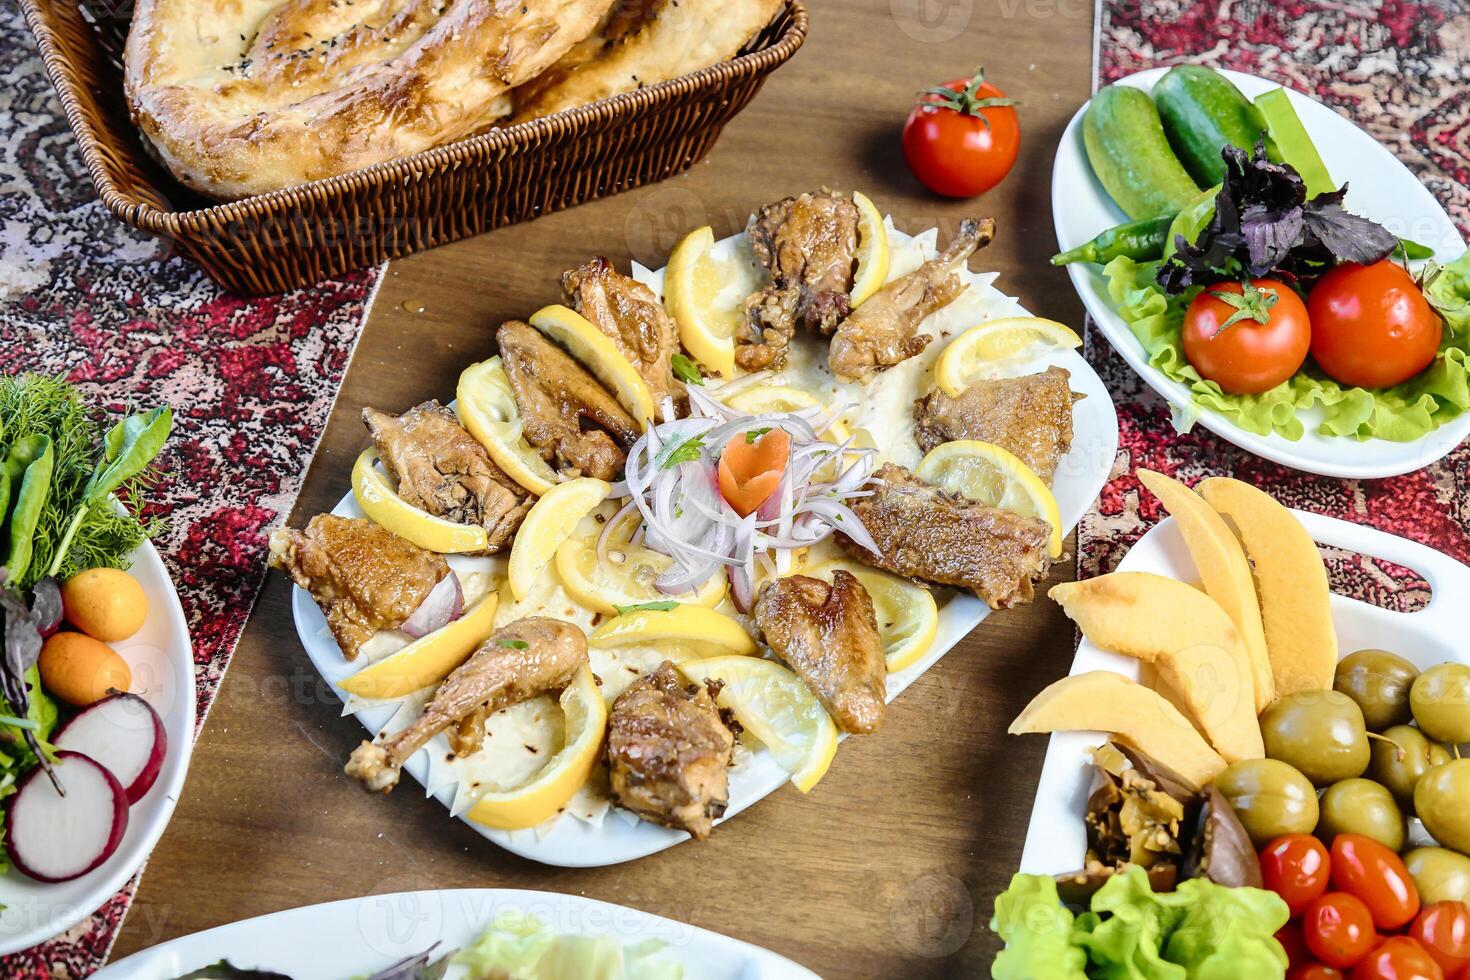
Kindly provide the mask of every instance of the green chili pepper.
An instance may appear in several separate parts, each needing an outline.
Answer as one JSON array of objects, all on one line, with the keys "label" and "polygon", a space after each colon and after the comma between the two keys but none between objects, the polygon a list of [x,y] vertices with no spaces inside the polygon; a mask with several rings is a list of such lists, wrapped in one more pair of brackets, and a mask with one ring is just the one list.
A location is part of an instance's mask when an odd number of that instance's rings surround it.
[{"label": "green chili pepper", "polygon": [[7,557],[4,567],[7,582],[18,582],[28,569],[31,561],[36,525],[50,490],[54,459],[52,442],[47,435],[37,434],[20,439],[13,445],[4,465],[7,487],[7,497],[13,496],[14,502],[5,525],[8,532]]},{"label": "green chili pepper", "polygon": [[1118,256],[1125,256],[1136,261],[1145,261],[1161,258],[1172,213],[1125,223],[1106,230],[1085,244],[1053,256],[1050,263],[1057,266],[1081,261],[1105,264]]},{"label": "green chili pepper", "polygon": [[160,451],[170,432],[172,418],[171,409],[165,406],[148,412],[130,416],[113,426],[104,437],[104,454],[83,490],[82,501],[67,527],[47,574],[56,575],[62,566],[76,533],[90,509],[102,503],[119,485],[141,473]]},{"label": "green chili pepper", "polygon": [[1434,257],[1434,249],[1406,238],[1399,238],[1402,246],[1402,255],[1409,260],[1424,260]]}]

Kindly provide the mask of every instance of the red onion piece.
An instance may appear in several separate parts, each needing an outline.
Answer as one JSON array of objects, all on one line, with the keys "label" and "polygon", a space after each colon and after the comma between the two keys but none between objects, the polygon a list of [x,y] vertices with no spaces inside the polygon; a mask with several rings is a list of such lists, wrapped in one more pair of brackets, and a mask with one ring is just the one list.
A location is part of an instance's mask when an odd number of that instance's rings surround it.
[{"label": "red onion piece", "polygon": [[414,638],[420,638],[439,629],[460,617],[463,611],[463,594],[457,574],[451,569],[448,575],[437,583],[413,613],[398,628]]}]

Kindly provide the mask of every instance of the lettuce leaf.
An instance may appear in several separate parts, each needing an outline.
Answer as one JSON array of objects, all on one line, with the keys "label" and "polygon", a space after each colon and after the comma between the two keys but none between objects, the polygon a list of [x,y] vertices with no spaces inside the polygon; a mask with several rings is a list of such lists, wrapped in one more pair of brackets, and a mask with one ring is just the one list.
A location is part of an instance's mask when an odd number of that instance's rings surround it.
[{"label": "lettuce leaf", "polygon": [[1050,876],[1014,874],[1006,892],[997,897],[990,927],[1006,944],[1006,948],[998,954],[992,966],[992,977],[996,980],[1085,980],[1086,953],[1072,943],[1073,915],[1059,900],[1055,880]]},{"label": "lettuce leaf", "polygon": [[1204,879],[1192,879],[1181,884],[1173,894],[1187,900],[1181,907],[1183,912],[1169,936],[1163,953],[1166,960],[1186,966],[1190,980],[1233,980],[1238,977],[1284,977],[1288,964],[1287,953],[1273,935],[1290,919],[1286,902],[1273,892],[1260,889],[1220,887]]},{"label": "lettuce leaf", "polygon": [[684,968],[667,954],[667,945],[657,940],[646,940],[626,946],[612,936],[555,935],[542,920],[509,907],[499,910],[491,923],[475,942],[454,955],[453,963],[465,966],[474,977],[505,977],[511,980],[681,980]]},{"label": "lettuce leaf", "polygon": [[1187,432],[1202,409],[1214,411],[1256,435],[1276,434],[1295,442],[1306,433],[1299,413],[1315,404],[1321,407],[1320,434],[1363,440],[1375,438],[1399,442],[1414,442],[1470,409],[1470,256],[1469,252],[1443,269],[1426,293],[1445,316],[1446,326],[1439,354],[1427,370],[1401,385],[1385,389],[1346,388],[1321,374],[1310,362],[1290,380],[1259,395],[1231,395],[1200,376],[1185,358],[1179,336],[1185,310],[1199,291],[1196,287],[1170,297],[1155,282],[1157,262],[1139,263],[1125,257],[1116,258],[1103,269],[1110,296],[1119,313],[1143,347],[1150,364],[1191,391],[1190,406],[1174,406],[1176,427]]}]

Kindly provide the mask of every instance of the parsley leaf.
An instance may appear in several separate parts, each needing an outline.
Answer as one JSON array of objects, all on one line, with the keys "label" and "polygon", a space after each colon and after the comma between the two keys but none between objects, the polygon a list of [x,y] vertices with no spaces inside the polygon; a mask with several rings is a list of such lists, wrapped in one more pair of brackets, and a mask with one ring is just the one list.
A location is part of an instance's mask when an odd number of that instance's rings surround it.
[{"label": "parsley leaf", "polygon": [[692,359],[681,353],[674,353],[671,357],[671,369],[676,378],[684,382],[702,386],[704,383],[704,379],[697,365]]},{"label": "parsley leaf", "polygon": [[656,464],[659,469],[669,469],[676,465],[697,460],[701,457],[704,441],[702,435],[694,435],[679,443],[671,443],[665,447],[658,456]]},{"label": "parsley leaf", "polygon": [[626,615],[632,612],[644,610],[659,611],[670,611],[679,606],[679,602],[675,600],[661,600],[629,605],[614,605],[619,616]]},{"label": "parsley leaf", "polygon": [[504,638],[497,640],[497,645],[504,648],[515,649],[526,649],[530,646],[526,641],[515,639]]},{"label": "parsley leaf", "polygon": [[747,431],[745,435],[747,445],[752,445],[766,434],[772,431],[772,427],[767,426]]}]

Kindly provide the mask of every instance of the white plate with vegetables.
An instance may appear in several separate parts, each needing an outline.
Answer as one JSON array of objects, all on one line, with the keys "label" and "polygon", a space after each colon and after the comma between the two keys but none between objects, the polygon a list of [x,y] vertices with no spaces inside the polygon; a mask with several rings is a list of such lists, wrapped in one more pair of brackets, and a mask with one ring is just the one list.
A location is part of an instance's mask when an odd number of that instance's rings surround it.
[{"label": "white plate with vegetables", "polygon": [[[1149,255],[1158,258],[1157,249],[1141,249],[1111,265],[1079,260],[1067,265],[1073,284],[1103,334],[1133,368],[1169,402],[1179,426],[1196,422],[1243,448],[1281,464],[1313,473],[1348,478],[1375,478],[1411,472],[1445,456],[1470,433],[1464,366],[1465,323],[1444,330],[1445,347],[1454,347],[1399,387],[1379,388],[1393,380],[1341,367],[1342,385],[1327,378],[1318,362],[1331,363],[1332,336],[1351,329],[1329,325],[1329,317],[1311,314],[1312,357],[1307,357],[1300,326],[1275,359],[1306,359],[1289,380],[1263,394],[1233,394],[1199,375],[1179,340],[1183,303],[1166,308],[1166,296],[1155,287]],[[1393,235],[1422,245],[1445,270],[1431,289],[1452,320],[1462,321],[1467,269],[1455,263],[1465,250],[1461,237],[1437,200],[1388,150],[1355,125],[1310,97],[1250,74],[1218,72],[1254,105],[1265,95],[1271,127],[1282,138],[1269,144],[1274,156],[1283,153],[1307,175],[1307,195],[1347,183],[1346,210],[1376,222]],[[1110,130],[1114,159],[1126,164],[1130,154],[1143,154],[1131,176],[1110,175],[1113,196],[1093,169],[1085,143],[1085,118],[1097,97],[1079,110],[1063,134],[1053,170],[1054,223],[1061,250],[1079,249],[1099,234],[1131,220],[1168,215],[1201,196],[1211,177],[1192,159],[1193,176],[1167,143],[1156,113],[1138,126],[1152,129],[1152,140],[1126,142],[1131,134]],[[1113,85],[1152,93],[1167,71],[1161,68],[1136,73]],[[1379,284],[1358,279],[1357,285],[1339,280],[1334,288],[1350,299],[1357,288],[1371,300]],[[1411,370],[1419,350],[1433,354],[1435,344],[1424,342],[1401,350]],[[1168,228],[1168,242],[1176,231],[1195,233],[1210,211],[1197,212],[1195,225]],[[1400,357],[1389,343],[1389,357],[1376,357],[1383,364]],[[1170,121],[1171,133],[1189,128],[1182,122]],[[1151,112],[1145,101],[1124,108]],[[1293,116],[1302,128],[1291,133]]]},{"label": "white plate with vegetables", "polygon": [[[1398,564],[1424,576],[1433,593],[1426,607],[1410,613],[1392,611],[1339,594],[1331,595],[1331,625],[1335,630],[1338,656],[1369,649],[1391,650],[1423,670],[1440,663],[1465,661],[1456,641],[1460,631],[1457,609],[1470,590],[1470,568],[1428,547],[1368,527],[1300,511],[1290,512],[1316,543]],[[1050,736],[1021,863],[1023,873],[1066,874],[1081,867],[1088,843],[1083,819],[1092,778],[1089,752],[1107,737],[1095,731],[1058,731]],[[1199,575],[1177,518],[1167,518],[1138,541],[1119,564],[1119,573],[1147,572],[1181,582],[1198,581]],[[1104,650],[1085,638],[1079,648],[1070,671],[1072,677],[1094,671],[1110,671],[1136,680],[1144,675],[1139,660]]]},{"label": "white plate with vegetables", "polygon": [[[181,790],[190,757],[196,712],[192,650],[186,622],[169,574],[143,529],[113,497],[114,492],[135,506],[146,486],[146,469],[166,439],[172,419],[166,409],[134,415],[105,431],[74,389],[50,378],[0,378],[0,417],[8,437],[0,441],[0,474],[7,536],[6,579],[21,586],[4,594],[6,652],[24,666],[26,705],[21,709],[8,658],[2,690],[6,705],[0,727],[4,767],[0,775],[7,868],[0,879],[0,955],[31,947],[76,924],[114,895],[144,862],[166,826]],[[31,546],[18,552],[14,544],[23,538]]]},{"label": "white plate with vegetables", "polygon": [[531,975],[565,978],[600,977],[617,980],[805,980],[816,974],[767,950],[696,927],[629,908],[572,895],[527,890],[463,889],[397,893],[321,904],[256,917],[173,940],[110,965],[96,975],[107,980],[167,980],[226,961],[236,970],[228,975],[247,979],[254,970],[301,980],[336,980],[348,976],[374,976],[397,963],[449,959],[444,977]]}]

